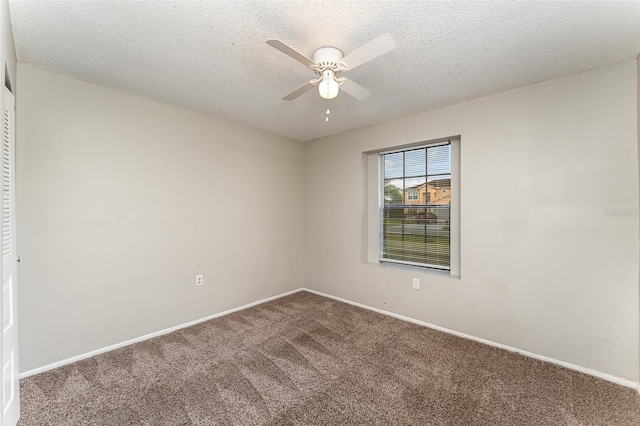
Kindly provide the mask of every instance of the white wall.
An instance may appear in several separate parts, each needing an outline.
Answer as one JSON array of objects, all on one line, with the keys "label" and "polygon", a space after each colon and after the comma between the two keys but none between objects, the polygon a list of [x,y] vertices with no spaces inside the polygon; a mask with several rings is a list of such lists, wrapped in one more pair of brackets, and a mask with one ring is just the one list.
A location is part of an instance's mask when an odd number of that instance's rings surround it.
[{"label": "white wall", "polygon": [[[626,62],[313,141],[305,145],[305,246],[307,287],[329,294],[468,334],[633,381],[638,380],[638,225],[637,78],[636,61]],[[362,152],[456,135],[461,135],[461,280],[362,262],[361,209],[363,201]],[[421,277],[421,291],[411,290],[411,277]],[[484,201],[489,197],[494,202],[490,209]]]},{"label": "white wall", "polygon": [[[7,85],[15,96],[16,94],[16,57],[11,26],[8,4],[7,0],[0,0],[0,82],[1,86]],[[5,354],[12,353],[19,357],[18,342],[18,322],[13,322],[13,326],[8,332],[4,333],[0,343],[3,347],[0,351],[3,355],[3,368],[0,372],[0,380],[4,384],[11,382],[11,378],[19,367],[12,363],[5,363]],[[16,392],[16,400],[11,404],[11,408],[5,413],[1,415],[1,422],[15,422],[19,416],[19,389],[14,389],[13,385],[17,385],[17,381],[12,383],[9,390],[3,388],[1,392],[3,401],[9,393]],[[13,303],[3,299],[5,293],[0,290],[0,315],[3,319],[15,317],[15,310],[13,315],[6,311]],[[5,106],[5,91],[0,86],[0,105]],[[2,270],[4,262],[0,262],[0,276],[4,276]],[[15,301],[15,292],[13,296]]]},{"label": "white wall", "polygon": [[[20,64],[18,78],[21,89],[18,101],[18,230],[21,261],[19,303],[21,371],[26,371],[303,286],[303,148],[303,144],[224,121]],[[195,288],[195,274],[205,274],[205,286]]]},{"label": "white wall", "polygon": [[[639,156],[639,168],[640,166],[640,54],[637,59],[637,76],[638,80],[637,85],[637,112],[638,116],[637,119],[637,123],[638,139],[637,137]],[[639,311],[638,324],[639,322],[638,339],[638,376],[637,380],[638,386],[638,391],[640,394],[640,313]],[[640,307],[640,289],[638,302]],[[640,285],[640,275],[639,277],[639,287]],[[639,211],[640,214],[640,208]]]},{"label": "white wall", "polygon": [[9,13],[8,0],[0,0],[0,21],[1,31],[0,35],[1,39],[0,45],[2,60],[0,74],[2,78],[1,82],[4,86],[5,78],[5,62],[6,64],[12,86],[12,91],[15,96],[16,92],[15,87],[16,83],[16,57],[12,32]]}]

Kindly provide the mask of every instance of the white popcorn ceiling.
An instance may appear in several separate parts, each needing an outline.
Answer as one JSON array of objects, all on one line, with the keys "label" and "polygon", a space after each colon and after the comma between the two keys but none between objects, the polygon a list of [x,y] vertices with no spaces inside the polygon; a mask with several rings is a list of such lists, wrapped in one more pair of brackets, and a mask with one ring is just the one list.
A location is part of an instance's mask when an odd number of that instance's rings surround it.
[{"label": "white popcorn ceiling", "polygon": [[[640,2],[636,1],[427,2],[423,1],[205,1],[201,2],[117,1],[9,1],[18,61],[48,70],[219,117],[297,140],[304,141],[594,68],[635,58],[640,50]],[[330,102],[330,122],[325,122],[325,102],[314,89],[291,102],[280,98],[314,76],[309,69],[264,43],[271,38],[278,38],[310,57],[315,49],[325,45],[336,46],[348,53],[383,33],[390,33],[398,48],[346,74],[373,93],[366,101],[357,101],[343,92]]]}]

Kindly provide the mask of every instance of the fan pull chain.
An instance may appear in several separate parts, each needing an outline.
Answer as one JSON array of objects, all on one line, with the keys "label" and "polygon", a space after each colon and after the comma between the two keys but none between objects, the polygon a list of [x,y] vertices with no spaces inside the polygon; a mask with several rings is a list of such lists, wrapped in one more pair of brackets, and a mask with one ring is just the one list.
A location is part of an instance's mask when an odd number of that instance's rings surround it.
[{"label": "fan pull chain", "polygon": [[325,122],[327,122],[329,121],[329,117],[330,111],[328,104],[328,100],[325,100],[326,107],[326,111]]}]

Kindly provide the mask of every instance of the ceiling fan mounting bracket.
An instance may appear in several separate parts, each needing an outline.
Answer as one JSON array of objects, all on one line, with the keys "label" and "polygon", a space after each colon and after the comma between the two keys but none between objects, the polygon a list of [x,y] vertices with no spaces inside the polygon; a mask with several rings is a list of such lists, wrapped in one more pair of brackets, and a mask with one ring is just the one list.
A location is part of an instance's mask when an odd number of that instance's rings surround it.
[{"label": "ceiling fan mounting bracket", "polygon": [[316,65],[311,65],[310,68],[315,72],[320,75],[327,69],[332,70],[336,75],[342,71],[347,69],[342,65],[341,61],[344,56],[343,52],[337,48],[329,46],[325,46],[314,51],[312,58]]}]

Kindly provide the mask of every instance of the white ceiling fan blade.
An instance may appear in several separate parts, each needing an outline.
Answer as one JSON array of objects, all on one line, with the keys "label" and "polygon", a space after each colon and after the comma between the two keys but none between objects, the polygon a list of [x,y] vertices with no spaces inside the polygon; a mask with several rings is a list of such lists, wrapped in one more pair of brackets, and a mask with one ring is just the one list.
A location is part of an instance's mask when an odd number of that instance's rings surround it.
[{"label": "white ceiling fan blade", "polygon": [[286,101],[292,100],[298,97],[309,90],[315,86],[309,82],[307,82],[282,98],[282,100],[288,100]]},{"label": "white ceiling fan blade", "polygon": [[340,87],[342,90],[356,99],[361,101],[365,99],[371,95],[370,91],[352,80],[345,78],[344,83]]},{"label": "white ceiling fan blade", "polygon": [[388,52],[395,48],[395,43],[391,36],[385,33],[352,52],[343,58],[341,62],[346,66],[349,71]]},{"label": "white ceiling fan blade", "polygon": [[307,66],[315,65],[315,62],[278,39],[271,39],[266,41],[266,43],[282,52]]}]

